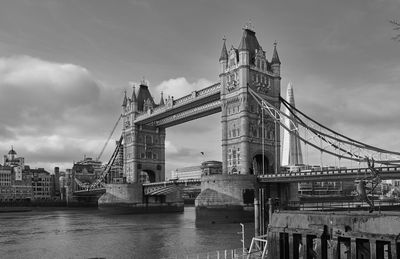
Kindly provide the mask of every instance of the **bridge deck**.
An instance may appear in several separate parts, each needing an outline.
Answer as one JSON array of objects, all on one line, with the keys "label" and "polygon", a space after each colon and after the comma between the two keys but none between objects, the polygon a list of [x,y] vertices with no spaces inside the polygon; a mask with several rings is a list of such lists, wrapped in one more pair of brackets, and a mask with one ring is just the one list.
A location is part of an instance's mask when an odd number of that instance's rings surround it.
[{"label": "bridge deck", "polygon": [[[353,180],[362,179],[371,176],[371,172],[369,168],[355,169],[341,169],[329,170],[309,171],[305,171],[285,173],[262,175],[258,175],[258,181],[264,183],[285,183],[308,182],[319,182],[338,181]],[[395,179],[400,179],[400,166],[395,166],[393,167],[383,167],[379,169],[380,173],[379,175],[382,180]]]}]

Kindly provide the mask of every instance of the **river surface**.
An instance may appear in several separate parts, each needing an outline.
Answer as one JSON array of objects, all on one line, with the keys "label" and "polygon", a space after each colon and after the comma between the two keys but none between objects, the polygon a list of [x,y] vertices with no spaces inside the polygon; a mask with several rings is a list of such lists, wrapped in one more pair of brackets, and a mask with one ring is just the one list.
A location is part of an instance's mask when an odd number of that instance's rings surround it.
[{"label": "river surface", "polygon": [[[195,207],[186,207],[184,213],[164,214],[120,215],[105,214],[95,209],[40,211],[13,213],[0,213],[0,258],[110,258],[177,258],[186,258],[186,255],[192,255],[212,251],[237,248],[242,246],[239,233],[241,229],[240,224],[220,224],[204,226],[195,226]],[[246,231],[246,246],[249,246],[254,227],[252,223],[245,224]]]}]

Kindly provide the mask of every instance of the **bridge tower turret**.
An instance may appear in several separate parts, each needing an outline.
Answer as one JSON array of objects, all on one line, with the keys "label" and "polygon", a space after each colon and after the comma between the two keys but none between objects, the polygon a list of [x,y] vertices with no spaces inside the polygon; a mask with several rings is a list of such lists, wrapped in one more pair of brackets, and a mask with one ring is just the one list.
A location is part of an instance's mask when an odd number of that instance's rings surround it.
[{"label": "bridge tower turret", "polygon": [[147,82],[142,80],[137,90],[133,86],[132,98],[129,100],[131,104],[123,106],[123,126],[124,164],[123,168],[125,178],[127,183],[140,183],[161,181],[165,180],[165,128],[162,128],[150,125],[137,125],[134,122],[138,114],[149,113],[157,106],[149,91]]},{"label": "bridge tower turret", "polygon": [[280,75],[280,66],[281,64],[277,50],[277,42],[275,42],[274,45],[273,55],[271,61],[271,68],[272,72],[276,74],[276,75]]},{"label": "bridge tower turret", "polygon": [[[196,199],[196,221],[217,222],[246,222],[254,219],[253,207],[254,197],[258,192],[255,175],[262,174],[271,174],[279,170],[279,150],[280,146],[279,128],[274,123],[261,109],[249,92],[250,88],[262,95],[279,108],[280,82],[280,76],[277,70],[272,70],[271,65],[268,61],[265,53],[258,41],[254,29],[249,24],[243,30],[243,34],[238,48],[232,47],[227,51],[224,42],[220,59],[221,108],[222,144],[222,157],[223,171],[222,175],[202,176],[201,192]],[[225,209],[221,210],[221,204]]]},{"label": "bridge tower turret", "polygon": [[228,54],[226,46],[226,40],[224,37],[223,42],[223,46],[221,52],[221,54],[219,59],[220,67],[220,74],[223,74],[227,68],[228,56]]},{"label": "bridge tower turret", "polygon": [[131,103],[131,107],[134,118],[137,112],[137,99],[135,91],[135,87],[133,84],[132,89]]},{"label": "bridge tower turret", "polygon": [[248,91],[249,87],[266,97],[279,108],[280,82],[280,63],[275,44],[272,60],[268,62],[265,51],[262,48],[257,39],[254,29],[247,26],[243,29],[243,34],[238,48],[237,49],[232,46],[228,54],[227,67],[220,73],[222,109],[222,136],[223,174],[256,174],[273,173],[279,170],[280,163],[279,154],[280,143],[279,140],[279,129],[267,115],[262,113],[260,108],[250,95]]}]

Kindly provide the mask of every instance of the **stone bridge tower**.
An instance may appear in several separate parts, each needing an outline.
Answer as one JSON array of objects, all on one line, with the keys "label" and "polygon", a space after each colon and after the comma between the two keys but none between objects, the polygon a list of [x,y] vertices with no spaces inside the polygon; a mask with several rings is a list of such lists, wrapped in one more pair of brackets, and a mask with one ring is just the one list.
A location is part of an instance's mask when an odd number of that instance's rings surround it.
[{"label": "stone bridge tower", "polygon": [[[243,33],[238,48],[232,47],[227,51],[225,38],[219,60],[220,64],[221,102],[222,150],[223,175],[202,176],[202,191],[196,199],[196,222],[245,222],[254,220],[254,198],[258,196],[258,187],[256,183],[256,175],[263,174],[272,174],[279,170],[280,164],[280,143],[279,128],[269,116],[263,113],[260,107],[249,93],[250,88],[262,95],[279,109],[280,83],[280,62],[275,43],[270,61],[258,41],[254,30],[247,26],[243,29]],[[264,194],[269,195],[277,190]]]},{"label": "stone bridge tower", "polygon": [[[123,145],[124,163],[123,168],[127,183],[134,183],[157,182],[165,180],[165,128],[148,125],[138,125],[134,124],[134,120],[139,112],[151,112],[151,109],[157,106],[149,91],[146,80],[142,80],[137,90],[133,88],[131,99],[125,94],[122,106],[123,110]],[[163,97],[161,95],[161,100],[159,105],[164,105]]]},{"label": "stone bridge tower", "polygon": [[254,174],[273,173],[279,170],[280,143],[279,128],[269,116],[261,111],[260,107],[248,92],[249,87],[265,97],[279,109],[280,83],[280,62],[275,43],[271,60],[268,61],[266,53],[257,40],[255,31],[247,27],[243,29],[243,34],[238,48],[231,47],[228,52],[224,39],[222,51],[219,59],[220,65],[220,74],[222,109],[222,148],[223,174]]}]

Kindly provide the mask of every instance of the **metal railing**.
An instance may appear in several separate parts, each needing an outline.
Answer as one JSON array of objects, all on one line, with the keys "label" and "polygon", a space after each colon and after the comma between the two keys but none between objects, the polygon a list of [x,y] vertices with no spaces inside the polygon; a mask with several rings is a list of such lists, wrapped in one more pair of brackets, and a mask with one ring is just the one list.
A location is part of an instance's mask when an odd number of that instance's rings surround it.
[{"label": "metal railing", "polygon": [[[369,204],[363,201],[354,201],[348,200],[350,201],[326,201],[304,202],[290,202],[287,204],[287,208],[298,210],[307,211],[341,211],[368,210]],[[392,201],[373,200],[374,204],[375,210],[383,210],[392,209],[397,206],[400,210],[400,201],[390,200]]]},{"label": "metal railing", "polygon": [[[182,254],[170,257],[163,257],[163,259],[240,259],[238,258],[243,259],[248,258],[247,254],[243,255],[242,248],[238,248],[234,249],[218,250],[216,251],[199,253],[189,254]],[[255,258],[257,257],[252,257]]]}]

